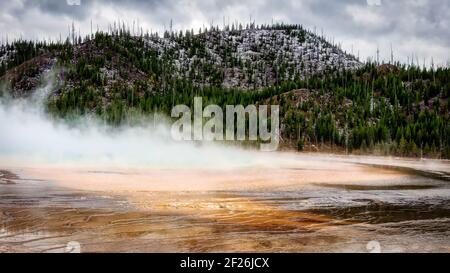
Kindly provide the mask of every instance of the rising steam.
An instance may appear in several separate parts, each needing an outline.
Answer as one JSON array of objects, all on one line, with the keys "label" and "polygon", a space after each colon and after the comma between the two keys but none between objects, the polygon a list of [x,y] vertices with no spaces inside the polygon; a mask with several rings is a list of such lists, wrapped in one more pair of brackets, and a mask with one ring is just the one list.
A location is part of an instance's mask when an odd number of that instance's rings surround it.
[{"label": "rising steam", "polygon": [[59,164],[85,164],[90,166],[94,164],[116,164],[122,166],[163,167],[229,167],[244,166],[255,163],[255,158],[252,152],[237,149],[208,143],[197,144],[190,142],[177,142],[171,139],[169,123],[148,121],[135,126],[123,126],[119,128],[113,128],[92,117],[81,117],[74,125],[61,120],[56,120],[45,112],[43,104],[51,87],[49,85],[37,90],[31,98],[15,100],[0,97],[0,162],[9,162],[13,160],[21,162],[31,162]]}]

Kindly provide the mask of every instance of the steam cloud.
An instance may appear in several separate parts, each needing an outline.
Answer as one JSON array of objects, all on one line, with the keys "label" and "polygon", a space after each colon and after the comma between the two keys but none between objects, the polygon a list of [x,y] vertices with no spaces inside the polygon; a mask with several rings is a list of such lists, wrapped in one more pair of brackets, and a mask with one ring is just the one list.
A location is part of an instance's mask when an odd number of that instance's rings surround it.
[{"label": "steam cloud", "polygon": [[16,100],[0,98],[0,162],[9,162],[13,160],[30,163],[75,164],[84,164],[89,166],[101,164],[127,166],[167,168],[178,167],[218,167],[223,168],[245,166],[256,163],[255,152],[246,151],[235,148],[209,143],[177,142],[172,140],[169,125],[162,122],[155,124],[149,120],[142,125],[113,128],[92,117],[82,117],[73,125],[63,121],[54,119],[44,111],[42,102],[48,91],[48,87],[36,91],[32,98]]}]

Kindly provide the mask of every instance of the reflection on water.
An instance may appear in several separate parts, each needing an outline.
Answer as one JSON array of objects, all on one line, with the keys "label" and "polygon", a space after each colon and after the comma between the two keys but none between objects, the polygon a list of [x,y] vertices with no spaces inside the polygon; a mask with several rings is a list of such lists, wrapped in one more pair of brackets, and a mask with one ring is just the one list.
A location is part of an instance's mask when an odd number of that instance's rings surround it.
[{"label": "reflection on water", "polygon": [[[241,251],[270,252],[367,252],[367,242],[378,241],[385,252],[450,252],[450,187],[447,180],[409,172],[399,175],[372,168],[370,172],[378,173],[379,180],[354,178],[342,181],[318,175],[314,177],[311,171],[325,173],[328,165],[311,168],[306,165],[296,168],[289,167],[277,171],[288,173],[283,179],[287,180],[286,184],[275,183],[272,176],[266,176],[264,187],[242,188],[231,186],[227,189],[216,188],[201,190],[166,190],[136,189],[111,191],[91,190],[71,188],[40,177],[28,177],[24,174],[17,176],[12,172],[2,171],[0,187],[0,252],[64,252],[68,242],[75,241],[80,243],[82,252],[172,252],[237,252]],[[130,172],[93,170],[82,173],[97,178],[114,174],[123,178],[132,177]],[[228,178],[232,180],[239,176],[238,172]],[[113,180],[108,180],[114,188]]]}]

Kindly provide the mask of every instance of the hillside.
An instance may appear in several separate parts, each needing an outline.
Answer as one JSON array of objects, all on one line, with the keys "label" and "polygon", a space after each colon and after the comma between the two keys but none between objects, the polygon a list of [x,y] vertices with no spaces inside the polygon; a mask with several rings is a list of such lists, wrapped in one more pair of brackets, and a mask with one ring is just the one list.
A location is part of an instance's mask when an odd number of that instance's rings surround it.
[{"label": "hillside", "polygon": [[[183,33],[166,32],[163,37],[153,34],[134,36],[122,29],[107,33],[98,33],[92,37],[74,39],[74,45],[64,44],[52,45],[38,44],[34,49],[32,45],[19,44],[14,48],[2,49],[0,59],[4,70],[20,65],[20,60],[36,56],[39,63],[41,58],[40,52],[52,50],[51,56],[58,59],[64,68],[93,69],[96,77],[106,82],[106,92],[112,86],[107,82],[124,81],[124,74],[129,85],[141,80],[152,88],[163,91],[169,89],[170,82],[176,79],[189,79],[195,87],[214,86],[225,88],[259,89],[273,85],[286,80],[303,79],[309,76],[338,70],[359,68],[363,65],[352,56],[345,53],[337,47],[299,26],[280,26],[251,28],[238,30],[230,29],[221,31],[213,28],[195,35],[190,30]],[[37,84],[24,85],[13,81],[13,90],[20,95]],[[20,69],[11,76],[5,76],[10,79],[16,77],[22,81],[31,75]],[[17,58],[21,51],[33,51],[24,57]],[[71,79],[63,76],[62,80],[71,84]]]},{"label": "hillside", "polygon": [[150,114],[156,111],[168,114],[173,105],[182,104],[191,105],[194,96],[199,95],[208,103],[242,105],[265,103],[280,105],[283,147],[304,150],[324,150],[417,156],[450,157],[450,96],[449,68],[427,69],[412,65],[360,63],[354,56],[349,55],[319,36],[296,25],[277,25],[203,30],[198,35],[191,32],[165,32],[162,37],[155,34],[132,35],[126,29],[114,29],[108,33],[99,32],[87,38],[75,37],[63,43],[36,43],[21,41],[0,48],[0,79],[4,87],[0,89],[4,96],[27,97],[38,87],[46,83],[43,79],[53,78],[51,92],[46,103],[47,110],[55,116],[67,119],[86,114],[99,116],[108,123],[116,125],[129,121],[133,114]]}]

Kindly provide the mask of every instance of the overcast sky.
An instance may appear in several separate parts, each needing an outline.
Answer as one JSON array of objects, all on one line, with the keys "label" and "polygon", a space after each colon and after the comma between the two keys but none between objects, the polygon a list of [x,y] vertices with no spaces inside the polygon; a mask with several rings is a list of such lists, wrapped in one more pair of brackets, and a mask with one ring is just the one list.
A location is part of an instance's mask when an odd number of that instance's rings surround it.
[{"label": "overcast sky", "polygon": [[315,28],[319,34],[323,31],[326,36],[333,37],[336,42],[341,42],[344,49],[357,55],[358,51],[362,60],[376,56],[376,48],[380,47],[380,57],[389,61],[391,42],[393,46],[395,59],[405,62],[414,55],[415,62],[430,64],[433,56],[435,64],[448,65],[450,60],[450,1],[444,0],[289,0],[160,0],[0,0],[0,35],[3,39],[17,37],[33,39],[42,37],[56,39],[61,35],[66,38],[69,26],[74,20],[76,29],[80,29],[83,34],[89,34],[91,19],[95,28],[107,30],[108,24],[118,20],[124,20],[132,25],[135,20],[145,29],[162,30],[167,27],[173,18],[173,29],[197,29],[212,24],[222,26],[223,20],[233,22],[237,20],[243,23],[250,22],[250,17],[258,23],[284,22],[301,24],[313,30]]}]

